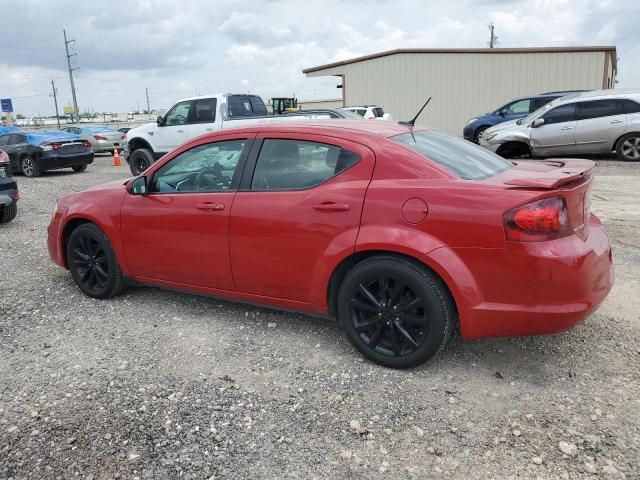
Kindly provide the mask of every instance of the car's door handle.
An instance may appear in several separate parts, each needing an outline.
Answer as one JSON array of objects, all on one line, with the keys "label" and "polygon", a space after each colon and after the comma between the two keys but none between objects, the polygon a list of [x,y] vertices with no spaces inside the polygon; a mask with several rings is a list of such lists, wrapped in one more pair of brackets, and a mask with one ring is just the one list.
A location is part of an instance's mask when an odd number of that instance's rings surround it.
[{"label": "car's door handle", "polygon": [[177,133],[184,133],[184,130],[177,130]]},{"label": "car's door handle", "polygon": [[207,128],[204,130],[208,131],[212,131],[215,129],[211,128]]},{"label": "car's door handle", "polygon": [[613,120],[609,123],[614,124],[622,123],[624,121],[622,120],[616,119],[618,120]]},{"label": "car's door handle", "polygon": [[225,206],[224,204],[211,202],[202,202],[204,203],[197,204],[196,208],[200,210],[217,211],[224,210]]},{"label": "car's door handle", "polygon": [[350,205],[341,203],[331,202],[324,202],[322,203],[313,205],[313,208],[319,211],[326,212],[331,212],[350,211]]},{"label": "car's door handle", "polygon": [[568,130],[572,130],[573,128],[574,127],[566,126],[564,127],[563,127],[560,129],[564,131]]}]

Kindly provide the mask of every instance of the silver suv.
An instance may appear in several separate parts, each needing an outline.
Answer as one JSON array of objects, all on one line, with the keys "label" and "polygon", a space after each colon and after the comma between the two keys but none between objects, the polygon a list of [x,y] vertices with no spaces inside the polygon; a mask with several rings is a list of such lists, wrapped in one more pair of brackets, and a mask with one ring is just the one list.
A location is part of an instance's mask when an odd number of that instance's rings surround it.
[{"label": "silver suv", "polygon": [[605,90],[572,94],[553,101],[521,119],[500,124],[486,130],[480,139],[480,145],[493,151],[504,157],[517,158],[589,154],[607,154],[615,151],[622,161],[640,161],[640,91]]}]

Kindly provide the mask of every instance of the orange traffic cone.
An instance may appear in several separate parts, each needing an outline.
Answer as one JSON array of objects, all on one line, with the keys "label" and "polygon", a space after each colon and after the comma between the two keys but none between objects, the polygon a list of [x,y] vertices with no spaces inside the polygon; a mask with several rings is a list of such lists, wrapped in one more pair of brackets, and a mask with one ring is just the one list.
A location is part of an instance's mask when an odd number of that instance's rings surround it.
[{"label": "orange traffic cone", "polygon": [[113,162],[113,166],[122,166],[122,164],[119,156],[118,147],[114,148]]}]

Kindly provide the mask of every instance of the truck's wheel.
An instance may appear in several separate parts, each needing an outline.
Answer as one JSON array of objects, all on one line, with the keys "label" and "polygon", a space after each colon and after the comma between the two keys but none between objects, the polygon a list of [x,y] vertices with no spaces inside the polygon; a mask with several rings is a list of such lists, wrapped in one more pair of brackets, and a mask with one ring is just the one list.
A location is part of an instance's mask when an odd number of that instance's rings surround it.
[{"label": "truck's wheel", "polygon": [[137,149],[132,152],[129,161],[131,171],[134,176],[138,176],[151,165],[154,161],[153,154],[151,150],[145,149]]}]

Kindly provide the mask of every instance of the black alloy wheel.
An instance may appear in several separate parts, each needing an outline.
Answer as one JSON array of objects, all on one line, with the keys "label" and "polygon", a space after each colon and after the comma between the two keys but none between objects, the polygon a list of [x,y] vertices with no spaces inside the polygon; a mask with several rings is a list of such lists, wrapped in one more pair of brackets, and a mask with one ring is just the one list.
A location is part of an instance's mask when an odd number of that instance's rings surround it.
[{"label": "black alloy wheel", "polygon": [[355,266],[347,275],[341,287],[338,302],[338,316],[345,332],[354,345],[367,357],[381,364],[395,368],[407,368],[416,366],[431,358],[443,348],[451,334],[453,319],[453,309],[447,293],[441,281],[432,273],[413,262],[398,257],[380,256],[368,259]]},{"label": "black alloy wheel", "polygon": [[30,156],[24,156],[20,161],[20,166],[23,174],[28,177],[36,177],[41,175],[41,170],[38,163],[35,159]]},{"label": "black alloy wheel", "polygon": [[124,289],[125,283],[113,250],[105,234],[94,224],[88,223],[79,226],[72,232],[67,245],[67,260],[72,277],[80,289],[89,296],[96,298],[109,298],[118,294]]}]

